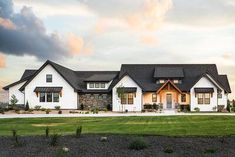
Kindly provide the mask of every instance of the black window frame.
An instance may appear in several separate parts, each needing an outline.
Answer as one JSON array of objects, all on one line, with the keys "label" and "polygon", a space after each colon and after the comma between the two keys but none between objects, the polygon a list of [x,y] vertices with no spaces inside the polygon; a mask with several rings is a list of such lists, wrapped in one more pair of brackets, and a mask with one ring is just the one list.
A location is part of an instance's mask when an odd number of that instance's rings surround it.
[{"label": "black window frame", "polygon": [[53,80],[52,75],[53,74],[46,74],[46,82],[48,83],[52,83],[52,78]]},{"label": "black window frame", "polygon": [[[53,93],[46,93],[46,102],[53,102]],[[48,98],[50,98],[50,101],[48,101]],[[49,94],[51,97],[51,98],[48,96]]]},{"label": "black window frame", "polygon": [[184,103],[187,101],[186,94],[182,93],[184,94],[181,94],[181,102],[185,102]]},{"label": "black window frame", "polygon": [[[60,93],[56,93],[58,92],[54,93],[53,94],[53,102],[59,102],[60,98]],[[56,97],[54,96],[57,94],[58,94]]]},{"label": "black window frame", "polygon": [[[39,102],[46,102],[46,93],[39,93]],[[42,99],[43,97],[43,101]],[[43,95],[45,96],[42,96]]]},{"label": "black window frame", "polygon": [[[157,102],[157,94],[156,93],[152,93],[152,102]],[[155,96],[155,97],[154,98],[154,96]]]}]

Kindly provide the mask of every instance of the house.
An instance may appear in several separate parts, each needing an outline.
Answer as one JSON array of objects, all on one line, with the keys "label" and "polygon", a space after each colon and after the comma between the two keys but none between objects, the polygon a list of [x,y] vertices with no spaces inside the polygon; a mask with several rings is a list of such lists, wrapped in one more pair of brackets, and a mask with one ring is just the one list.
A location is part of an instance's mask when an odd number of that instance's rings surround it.
[{"label": "house", "polygon": [[44,108],[49,108],[53,109],[56,106],[61,106],[61,109],[79,109],[82,104],[85,109],[94,107],[105,108],[109,105],[112,105],[112,110],[116,112],[127,111],[141,111],[145,104],[161,104],[164,110],[168,110],[175,109],[178,105],[189,107],[192,112],[196,107],[203,111],[213,111],[217,110],[219,105],[227,106],[228,94],[232,92],[226,75],[219,75],[217,69],[216,65],[212,64],[126,64],[122,65],[120,71],[75,71],[48,60],[38,70],[25,70],[20,80],[13,83],[3,88],[9,92],[9,99],[14,94],[18,100],[18,104],[26,104],[27,101],[31,108],[38,105]]}]

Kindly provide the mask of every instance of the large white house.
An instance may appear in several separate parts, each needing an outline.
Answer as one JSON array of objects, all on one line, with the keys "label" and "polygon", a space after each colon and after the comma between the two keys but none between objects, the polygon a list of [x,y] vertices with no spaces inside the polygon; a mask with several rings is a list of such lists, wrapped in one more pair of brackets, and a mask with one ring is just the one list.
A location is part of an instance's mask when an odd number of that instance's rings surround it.
[{"label": "large white house", "polygon": [[169,110],[174,109],[178,106],[189,107],[192,112],[196,107],[203,111],[213,111],[217,110],[219,105],[227,106],[228,94],[232,92],[226,75],[219,75],[217,69],[216,65],[212,64],[128,64],[122,65],[120,71],[75,71],[62,66],[50,61],[46,61],[38,70],[25,70],[20,80],[2,88],[9,91],[9,102],[13,94],[18,100],[18,104],[24,104],[28,103],[31,108],[34,108],[37,104],[43,108],[49,108],[53,109],[55,106],[59,106],[63,109],[79,109],[81,105],[85,108],[89,108],[93,107],[104,108],[108,105],[112,105],[112,110],[116,112],[127,111],[140,111],[144,108],[145,104],[161,104],[164,110]]}]

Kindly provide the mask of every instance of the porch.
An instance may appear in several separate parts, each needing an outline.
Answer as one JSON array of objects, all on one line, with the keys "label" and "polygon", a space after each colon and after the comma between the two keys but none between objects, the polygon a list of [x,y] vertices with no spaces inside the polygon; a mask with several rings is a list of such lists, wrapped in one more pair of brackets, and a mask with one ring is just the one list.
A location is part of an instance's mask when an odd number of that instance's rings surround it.
[{"label": "porch", "polygon": [[143,109],[147,109],[164,110],[170,110],[174,111],[179,109],[182,110],[189,108],[190,100],[190,93],[184,92],[183,92],[171,81],[169,80],[160,87],[156,92],[149,92],[143,93]]}]

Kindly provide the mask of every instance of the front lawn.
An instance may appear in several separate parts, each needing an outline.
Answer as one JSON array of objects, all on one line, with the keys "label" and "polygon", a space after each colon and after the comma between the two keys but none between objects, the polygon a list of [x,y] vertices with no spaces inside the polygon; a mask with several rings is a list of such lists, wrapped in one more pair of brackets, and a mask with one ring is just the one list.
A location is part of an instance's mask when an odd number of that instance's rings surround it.
[{"label": "front lawn", "polygon": [[11,135],[11,130],[16,129],[19,135],[40,135],[45,133],[45,127],[49,125],[51,132],[62,134],[74,134],[76,129],[79,125],[83,126],[83,133],[90,133],[97,134],[101,133],[114,134],[128,134],[151,135],[181,136],[220,136],[231,135],[235,134],[235,116],[198,116],[178,116],[156,117],[116,117],[98,118],[94,117],[88,118],[35,118],[7,119],[0,119],[0,135]]}]

